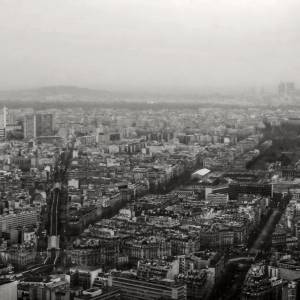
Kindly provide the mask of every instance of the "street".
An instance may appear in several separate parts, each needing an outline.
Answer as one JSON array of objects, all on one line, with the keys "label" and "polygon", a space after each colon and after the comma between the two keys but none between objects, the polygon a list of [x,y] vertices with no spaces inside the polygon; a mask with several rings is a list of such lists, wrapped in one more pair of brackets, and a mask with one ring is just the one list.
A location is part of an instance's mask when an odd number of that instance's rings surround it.
[{"label": "street", "polygon": [[264,251],[267,246],[270,239],[274,230],[275,230],[276,223],[278,222],[278,218],[281,214],[281,213],[278,209],[274,209],[272,213],[267,222],[260,232],[253,245],[250,249],[250,252]]}]

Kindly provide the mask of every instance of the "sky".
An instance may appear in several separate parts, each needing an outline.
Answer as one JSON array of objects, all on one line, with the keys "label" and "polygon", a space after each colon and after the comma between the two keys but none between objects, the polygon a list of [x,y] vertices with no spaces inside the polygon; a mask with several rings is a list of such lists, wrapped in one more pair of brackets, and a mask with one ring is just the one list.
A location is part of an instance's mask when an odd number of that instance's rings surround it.
[{"label": "sky", "polygon": [[280,81],[294,81],[296,86],[300,87],[300,0],[294,0],[165,0],[0,0],[0,90],[31,88],[58,85],[70,85],[92,88],[123,91],[188,91],[193,92],[243,89],[248,90],[252,87],[275,90]]}]

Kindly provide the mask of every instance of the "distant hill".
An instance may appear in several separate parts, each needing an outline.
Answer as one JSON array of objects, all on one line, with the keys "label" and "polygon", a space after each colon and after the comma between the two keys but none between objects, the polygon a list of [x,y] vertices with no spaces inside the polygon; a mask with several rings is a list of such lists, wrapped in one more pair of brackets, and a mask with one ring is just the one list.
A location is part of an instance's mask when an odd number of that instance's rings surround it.
[{"label": "distant hill", "polygon": [[64,86],[60,85],[58,86],[52,86],[25,90],[5,91],[0,91],[0,102],[17,101],[45,102],[62,101],[88,101],[92,102],[97,101],[103,102],[110,101],[151,102],[175,102],[179,101],[184,102],[207,101],[209,102],[222,100],[220,94],[205,94],[183,93],[168,93],[146,92],[114,92],[110,91],[75,87],[77,86]]},{"label": "distant hill", "polygon": [[32,108],[37,111],[55,108],[57,109],[80,108],[91,110],[97,107],[116,109],[142,110],[146,110],[178,109],[180,110],[188,108],[197,110],[201,107],[223,107],[225,108],[256,107],[257,103],[240,102],[234,95],[222,95],[218,93],[209,94],[205,93],[198,94],[196,93],[182,93],[170,92],[166,93],[152,92],[114,92],[110,91],[75,87],[77,86],[63,86],[52,86],[25,90],[5,91],[0,91],[0,109],[4,106],[12,109],[25,108]]},{"label": "distant hill", "polygon": [[42,101],[40,102],[49,101],[95,101],[111,99],[115,97],[114,93],[107,91],[90,89],[86,88],[80,88],[73,86],[52,86],[46,87],[25,90],[7,91],[0,91],[0,97],[2,101]]},{"label": "distant hill", "polygon": [[[187,108],[198,109],[200,104],[204,107],[239,107],[246,104],[231,99],[236,99],[231,95],[221,95],[217,93],[210,94],[204,93],[200,94],[190,93],[181,93],[171,92],[167,93],[149,92],[114,92],[110,91],[75,87],[77,86],[65,86],[59,85],[25,90],[5,91],[0,91],[0,107],[5,106],[9,108],[33,108],[36,110],[43,110],[53,108],[62,109],[76,107],[91,109],[95,107],[119,108],[123,108],[131,110],[152,109],[157,109],[157,110],[174,108],[175,109],[182,109]],[[257,104],[252,103],[253,107]],[[246,106],[249,107],[249,102]]]}]

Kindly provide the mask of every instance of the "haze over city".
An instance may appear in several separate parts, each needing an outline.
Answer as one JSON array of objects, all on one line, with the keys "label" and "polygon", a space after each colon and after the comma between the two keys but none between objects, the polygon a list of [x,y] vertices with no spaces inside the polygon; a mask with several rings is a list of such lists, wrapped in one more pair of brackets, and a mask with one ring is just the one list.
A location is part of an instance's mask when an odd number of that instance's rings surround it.
[{"label": "haze over city", "polygon": [[116,91],[184,91],[193,92],[235,90],[249,90],[252,86],[258,88],[264,87],[266,91],[275,92],[277,85],[281,80],[300,82],[300,66],[298,57],[300,48],[299,32],[300,28],[300,20],[298,16],[300,1],[277,1],[273,0],[261,1],[228,0],[224,1],[153,0],[107,1],[92,0],[86,1],[71,0],[67,1],[0,0],[0,31],[1,41],[0,54],[2,58],[0,84],[0,90],[23,89],[57,85],[68,85]]},{"label": "haze over city", "polygon": [[0,76],[0,300],[300,300],[300,66],[299,62],[300,0],[84,0],[0,0],[0,53],[2,60]]}]

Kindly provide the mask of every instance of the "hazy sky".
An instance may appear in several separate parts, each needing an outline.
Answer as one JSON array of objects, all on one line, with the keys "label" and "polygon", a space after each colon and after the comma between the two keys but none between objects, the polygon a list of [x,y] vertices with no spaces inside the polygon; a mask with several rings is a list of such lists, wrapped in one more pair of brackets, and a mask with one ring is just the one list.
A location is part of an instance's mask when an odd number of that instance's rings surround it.
[{"label": "hazy sky", "polygon": [[294,0],[171,0],[0,0],[0,54],[1,60],[0,89],[28,88],[52,85],[75,85],[83,87],[102,88],[113,90],[183,90],[200,91],[209,88],[217,89],[227,88],[231,89],[256,87],[275,88],[279,81],[294,81],[298,88],[300,84],[300,0]]}]

